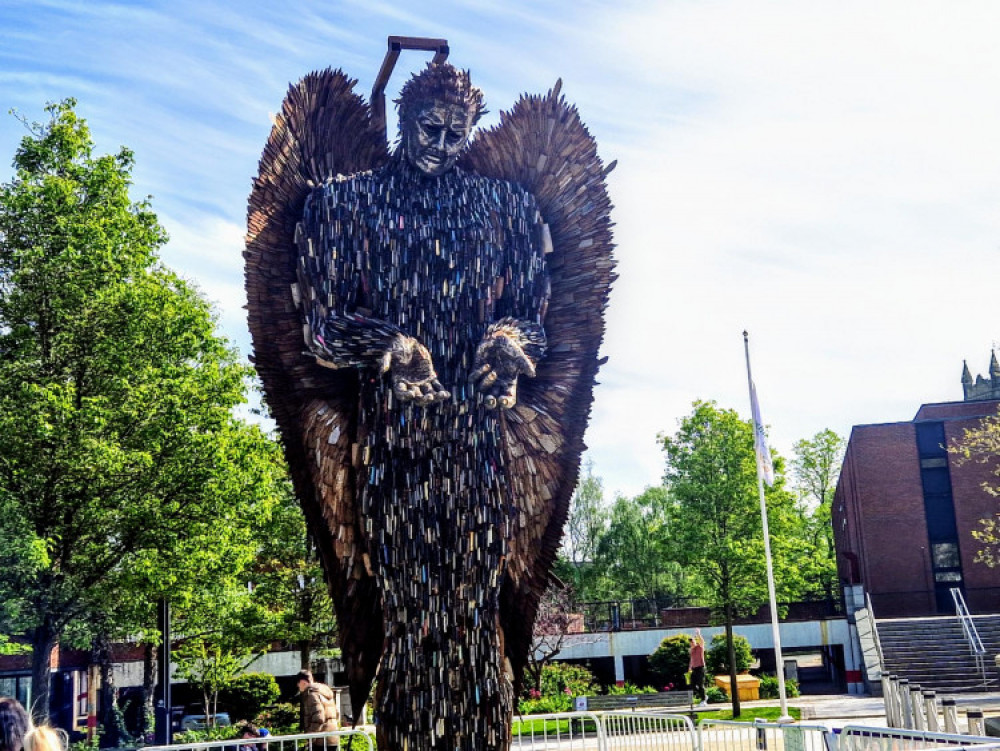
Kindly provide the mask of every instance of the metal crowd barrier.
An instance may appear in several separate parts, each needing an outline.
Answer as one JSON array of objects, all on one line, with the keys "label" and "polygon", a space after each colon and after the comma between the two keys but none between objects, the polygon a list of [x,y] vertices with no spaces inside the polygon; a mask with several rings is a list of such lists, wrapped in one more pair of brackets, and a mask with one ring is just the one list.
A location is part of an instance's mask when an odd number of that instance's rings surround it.
[{"label": "metal crowd barrier", "polygon": [[370,736],[362,729],[342,729],[335,732],[287,735],[270,735],[259,738],[219,740],[188,743],[179,743],[163,746],[144,746],[140,751],[334,751],[358,747],[357,737],[362,738],[363,748],[367,751],[373,751],[374,745]]},{"label": "metal crowd barrier", "polygon": [[832,731],[824,725],[792,724],[714,720],[706,719],[699,722],[698,731],[699,751],[830,751],[829,737]]},{"label": "metal crowd barrier", "polygon": [[626,748],[632,751],[699,751],[696,728],[688,717],[653,711],[609,711],[605,712],[576,711],[567,713],[516,717],[514,721],[511,748],[517,751],[543,751],[557,748],[561,751],[613,751]]},{"label": "metal crowd barrier", "polygon": [[645,751],[698,751],[699,743],[697,731],[689,716],[659,711],[612,711],[599,713],[607,744],[605,748],[609,751],[619,748],[638,749]]},{"label": "metal crowd barrier", "polygon": [[599,713],[584,711],[576,711],[554,714],[515,716],[512,723],[512,739],[511,748],[520,751],[540,751],[557,748],[561,751],[605,751],[607,748],[603,725]]},{"label": "metal crowd barrier", "polygon": [[847,725],[839,733],[839,746],[835,751],[913,751],[921,749],[939,749],[960,747],[985,751],[995,749],[1000,750],[1000,739],[985,736],[967,735],[895,728],[884,728]]},{"label": "metal crowd barrier", "polygon": [[[674,751],[920,751],[926,749],[947,751],[947,747],[964,751],[1000,751],[1000,738],[912,730],[848,725],[838,733],[821,724],[746,722],[702,719],[696,728],[688,716],[654,711],[614,711],[604,712],[576,711],[556,714],[518,716],[513,719],[511,748],[515,751]],[[141,751],[343,751],[348,748],[373,751],[372,739],[364,730],[354,729],[327,733],[269,736],[261,738],[174,744],[170,746],[144,747]]]}]

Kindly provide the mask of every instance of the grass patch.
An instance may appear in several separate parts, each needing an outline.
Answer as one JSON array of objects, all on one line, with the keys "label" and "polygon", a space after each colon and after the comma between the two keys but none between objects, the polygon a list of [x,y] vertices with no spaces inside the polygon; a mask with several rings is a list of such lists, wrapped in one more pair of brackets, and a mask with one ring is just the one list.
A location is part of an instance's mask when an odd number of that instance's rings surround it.
[{"label": "grass patch", "polygon": [[[744,707],[739,718],[733,718],[731,710],[703,711],[698,712],[698,720],[705,719],[730,720],[735,719],[742,722],[752,722],[755,718],[771,722],[777,722],[781,715],[781,706]],[[788,714],[795,720],[801,719],[801,709],[796,707],[788,707]]]},{"label": "grass patch", "polygon": [[570,722],[573,726],[572,730],[574,734],[585,733],[596,733],[596,727],[594,722],[583,718],[571,720],[570,719],[552,720],[537,719],[533,720],[520,720],[515,717],[512,728],[513,737],[539,735],[547,733],[565,735],[570,732]]}]

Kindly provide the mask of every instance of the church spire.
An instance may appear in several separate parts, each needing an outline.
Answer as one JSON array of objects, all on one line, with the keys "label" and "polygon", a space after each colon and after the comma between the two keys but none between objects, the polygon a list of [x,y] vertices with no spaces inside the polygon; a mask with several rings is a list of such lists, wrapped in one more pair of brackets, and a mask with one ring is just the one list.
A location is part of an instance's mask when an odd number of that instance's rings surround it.
[{"label": "church spire", "polygon": [[990,374],[991,379],[995,380],[1000,379],[1000,364],[998,362],[995,349],[991,351]]},{"label": "church spire", "polygon": [[970,371],[967,365],[967,361],[963,360],[963,370],[961,378],[961,383],[964,385],[970,385],[974,382]]}]

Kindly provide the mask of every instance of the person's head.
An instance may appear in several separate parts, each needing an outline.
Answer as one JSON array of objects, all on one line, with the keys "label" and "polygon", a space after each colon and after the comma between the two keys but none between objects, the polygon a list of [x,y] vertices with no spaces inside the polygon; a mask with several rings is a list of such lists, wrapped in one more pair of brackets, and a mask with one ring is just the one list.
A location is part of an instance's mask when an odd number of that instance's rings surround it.
[{"label": "person's head", "polygon": [[313,681],[313,677],[311,672],[307,670],[302,670],[297,675],[297,684],[299,692],[305,691]]},{"label": "person's head", "polygon": [[396,102],[398,106],[400,135],[400,146],[404,156],[412,166],[429,176],[438,176],[450,170],[467,144],[474,125],[485,112],[482,93],[478,88],[472,86],[467,71],[461,71],[446,63],[430,63],[422,72],[413,76],[404,86]]},{"label": "person's head", "polygon": [[39,726],[31,729],[24,738],[24,751],[66,751],[68,744],[68,737],[64,731],[47,726]]},{"label": "person's head", "polygon": [[260,736],[257,730],[253,725],[248,723],[240,729],[238,737],[242,739],[255,738]]},{"label": "person's head", "polygon": [[22,705],[15,699],[8,697],[0,697],[0,751],[21,751],[24,745],[24,738],[32,727],[30,718]]}]

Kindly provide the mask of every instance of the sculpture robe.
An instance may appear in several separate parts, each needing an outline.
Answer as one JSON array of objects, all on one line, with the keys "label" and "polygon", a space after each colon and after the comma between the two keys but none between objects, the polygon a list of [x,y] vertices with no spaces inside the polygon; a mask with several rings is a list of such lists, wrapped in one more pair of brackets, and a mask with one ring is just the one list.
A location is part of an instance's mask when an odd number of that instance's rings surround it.
[{"label": "sculpture robe", "polygon": [[[382,169],[334,179],[310,193],[296,234],[298,287],[308,350],[324,365],[359,368],[360,392],[357,424],[356,491],[372,571],[382,595],[383,624],[385,639],[376,694],[377,721],[399,735],[388,740],[395,747],[428,748],[447,739],[449,748],[506,748],[501,728],[508,727],[513,698],[504,666],[498,602],[517,504],[506,476],[503,413],[486,409],[467,381],[478,345],[498,321],[519,328],[526,355],[535,363],[544,355],[543,317],[550,289],[538,235],[540,218],[533,196],[514,184],[454,169],[439,177],[427,177],[396,156]],[[395,398],[388,375],[380,372],[381,357],[392,339],[402,332],[428,347],[440,382],[453,394],[450,400],[425,407]]]}]

